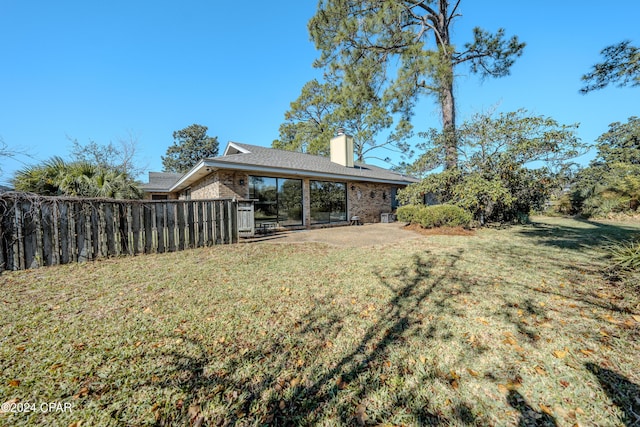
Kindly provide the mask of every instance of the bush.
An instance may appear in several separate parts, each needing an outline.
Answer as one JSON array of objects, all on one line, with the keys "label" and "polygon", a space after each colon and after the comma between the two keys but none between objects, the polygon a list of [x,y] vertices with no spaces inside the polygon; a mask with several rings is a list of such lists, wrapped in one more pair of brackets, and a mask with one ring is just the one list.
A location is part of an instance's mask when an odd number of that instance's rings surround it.
[{"label": "bush", "polygon": [[471,213],[464,209],[453,205],[444,204],[440,205],[427,206],[415,205],[408,205],[398,208],[397,215],[399,220],[418,224],[425,228],[432,228],[444,226],[453,227],[460,226],[469,227],[473,218]]},{"label": "bush", "polygon": [[608,270],[609,274],[634,288],[640,289],[640,260],[640,240],[632,241],[616,243],[612,243],[605,248],[611,261]]},{"label": "bush", "polygon": [[420,209],[425,206],[419,205],[410,204],[398,207],[396,213],[397,219],[402,222],[407,222],[412,223],[416,215]]}]

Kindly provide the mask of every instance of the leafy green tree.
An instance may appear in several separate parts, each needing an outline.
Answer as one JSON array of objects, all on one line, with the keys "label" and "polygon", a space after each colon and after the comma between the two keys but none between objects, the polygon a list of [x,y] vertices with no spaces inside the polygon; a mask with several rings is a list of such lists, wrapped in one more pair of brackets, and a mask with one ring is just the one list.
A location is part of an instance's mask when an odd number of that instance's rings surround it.
[{"label": "leafy green tree", "polygon": [[325,156],[329,155],[329,142],[339,126],[333,123],[330,118],[336,106],[332,100],[334,87],[326,83],[321,83],[315,79],[304,85],[298,98],[290,104],[290,109],[285,114],[285,122],[279,127],[279,138],[271,143],[274,148]]},{"label": "leafy green tree", "polygon": [[[425,94],[435,95],[441,108],[445,148],[445,168],[455,168],[458,163],[455,111],[454,82],[456,68],[465,63],[471,72],[483,77],[500,77],[508,75],[511,66],[524,49],[524,43],[520,43],[516,37],[506,40],[503,28],[492,34],[480,28],[474,28],[472,41],[464,44],[461,49],[453,41],[451,35],[453,23],[460,16],[459,9],[461,0],[320,0],[317,12],[309,23],[310,34],[321,54],[314,66],[340,70],[359,69],[358,64],[377,64],[385,70],[390,79],[382,97],[392,103],[393,112],[400,114],[403,119],[411,118],[416,101]],[[349,80],[352,76],[346,73],[345,77]]]},{"label": "leafy green tree", "polygon": [[[362,162],[369,158],[376,158],[389,161],[387,156],[381,157],[382,149],[407,154],[411,152],[405,140],[411,133],[412,128],[408,120],[397,120],[395,128],[383,141],[377,138],[384,131],[392,127],[395,121],[389,103],[381,98],[383,80],[374,74],[379,71],[372,67],[361,67],[357,72],[360,77],[355,79],[359,84],[351,84],[349,80],[336,76],[326,76],[329,82],[321,83],[315,79],[305,84],[298,99],[291,103],[291,109],[285,113],[285,122],[280,127],[280,138],[272,143],[272,147],[312,154],[328,156],[330,140],[340,128],[353,137],[356,160]],[[356,69],[348,72],[355,73]]]},{"label": "leafy green tree", "polygon": [[406,203],[420,203],[425,194],[431,194],[443,203],[450,203],[468,209],[480,223],[491,221],[505,222],[524,220],[531,210],[541,208],[556,184],[554,172],[568,160],[577,156],[584,147],[575,134],[576,125],[562,125],[553,119],[542,116],[531,116],[525,109],[514,112],[503,113],[495,117],[489,114],[477,115],[470,121],[463,124],[457,133],[460,160],[458,169],[446,169],[439,173],[426,174],[428,167],[432,170],[445,162],[446,152],[443,133],[433,130],[426,134],[432,147],[416,162],[420,172],[426,177],[419,183],[411,185],[399,193],[399,200]]},{"label": "leafy green tree", "polygon": [[610,45],[601,51],[604,61],[596,64],[592,68],[590,72],[582,76],[582,80],[586,83],[580,92],[584,94],[607,87],[611,83],[617,83],[619,87],[630,85],[631,86],[640,86],[640,49],[634,46],[627,40],[614,45]]},{"label": "leafy green tree", "polygon": [[128,199],[138,199],[142,197],[142,192],[135,180],[129,175],[124,172],[99,166],[92,163],[80,161],[66,162],[61,157],[54,157],[39,165],[26,167],[15,174],[13,184],[17,191],[29,192],[47,196],[97,197],[105,198]]},{"label": "leafy green tree", "polygon": [[640,118],[633,116],[625,123],[616,122],[609,125],[609,130],[596,139],[598,153],[587,168],[580,171],[574,184],[572,196],[574,211],[579,211],[586,215],[605,215],[611,212],[622,211],[636,211],[640,205]]},{"label": "leafy green tree", "polygon": [[166,156],[162,156],[164,171],[169,172],[186,173],[202,159],[217,156],[219,144],[217,137],[211,137],[207,135],[208,127],[197,124],[192,124],[186,128],[173,132],[174,143],[166,150]]}]

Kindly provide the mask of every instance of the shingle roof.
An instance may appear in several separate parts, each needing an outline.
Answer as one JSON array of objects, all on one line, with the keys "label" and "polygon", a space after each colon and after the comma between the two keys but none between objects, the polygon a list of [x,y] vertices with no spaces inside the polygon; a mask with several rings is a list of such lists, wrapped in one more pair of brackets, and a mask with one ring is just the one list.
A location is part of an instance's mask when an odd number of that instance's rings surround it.
[{"label": "shingle roof", "polygon": [[142,184],[143,191],[152,192],[156,191],[161,192],[168,192],[178,181],[178,180],[184,176],[184,174],[178,173],[154,172],[149,172],[149,182]]},{"label": "shingle roof", "polygon": [[231,146],[238,147],[244,151],[226,149],[226,152],[237,152],[233,154],[229,154],[210,159],[205,159],[205,164],[212,164],[227,163],[238,165],[261,167],[298,171],[302,174],[313,172],[320,174],[331,175],[342,177],[351,177],[358,180],[366,180],[399,181],[409,183],[418,181],[416,178],[383,168],[363,163],[356,162],[354,167],[347,167],[333,162],[327,157],[264,147],[240,143],[230,143]]},{"label": "shingle roof", "polygon": [[413,177],[372,165],[356,162],[354,167],[348,167],[332,162],[329,158],[325,157],[241,143],[229,142],[224,155],[201,160],[187,174],[181,174],[149,172],[149,183],[143,185],[143,189],[148,192],[172,192],[179,191],[198,181],[215,169],[227,169],[259,173],[280,174],[325,179],[348,180],[386,183],[404,185],[420,181]]}]

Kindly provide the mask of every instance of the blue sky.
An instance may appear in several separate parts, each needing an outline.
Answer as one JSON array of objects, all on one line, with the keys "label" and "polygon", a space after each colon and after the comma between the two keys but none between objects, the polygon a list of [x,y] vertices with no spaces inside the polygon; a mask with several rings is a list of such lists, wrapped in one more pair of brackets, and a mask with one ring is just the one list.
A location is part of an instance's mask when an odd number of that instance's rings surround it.
[{"label": "blue sky", "polygon": [[[218,137],[222,149],[229,140],[270,147],[291,101],[296,99],[304,83],[321,74],[311,64],[318,55],[307,33],[307,21],[315,13],[316,1],[285,0],[269,2],[250,0],[239,3],[197,0],[148,2],[113,0],[109,2],[21,0],[0,0],[0,138],[13,149],[26,149],[33,158],[20,157],[16,160],[0,158],[0,183],[6,183],[18,168],[58,155],[67,157],[73,139],[106,143],[133,135],[138,141],[141,162],[156,172],[162,169],[161,158],[173,141],[172,132],[196,122],[209,127],[209,135]],[[461,68],[456,87],[459,123],[476,112],[489,110],[508,111],[525,108],[536,114],[552,117],[562,123],[581,123],[577,134],[589,144],[605,131],[609,123],[640,114],[640,88],[610,88],[587,95],[579,95],[580,77],[598,60],[601,48],[628,39],[640,45],[640,1],[622,0],[605,6],[601,2],[578,0],[524,2],[502,0],[462,1],[461,14],[452,34],[458,44],[468,41],[475,25],[491,31],[504,27],[508,36],[516,35],[528,45],[508,77],[481,82]],[[439,110],[431,98],[420,103],[413,122],[417,130],[440,126]]]}]

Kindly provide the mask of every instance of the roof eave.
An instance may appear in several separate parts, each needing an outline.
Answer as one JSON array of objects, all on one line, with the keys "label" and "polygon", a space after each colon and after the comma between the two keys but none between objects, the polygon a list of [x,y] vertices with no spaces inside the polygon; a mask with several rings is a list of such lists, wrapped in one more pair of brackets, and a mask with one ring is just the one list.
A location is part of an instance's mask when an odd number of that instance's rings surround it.
[{"label": "roof eave", "polygon": [[[357,181],[381,183],[400,185],[407,185],[418,181],[414,181],[410,178],[404,179],[390,179],[334,173],[322,172],[269,166],[255,165],[250,165],[225,161],[224,162],[216,161],[212,159],[204,159],[199,168],[221,169],[234,170],[250,172],[258,172],[274,174],[281,174],[304,177],[317,178],[322,178],[336,180]],[[187,178],[195,176],[189,172],[184,179],[179,181],[170,191],[177,191],[188,186],[193,181]]]}]

